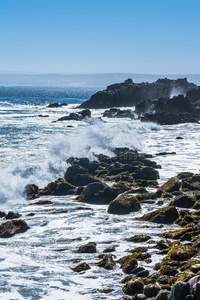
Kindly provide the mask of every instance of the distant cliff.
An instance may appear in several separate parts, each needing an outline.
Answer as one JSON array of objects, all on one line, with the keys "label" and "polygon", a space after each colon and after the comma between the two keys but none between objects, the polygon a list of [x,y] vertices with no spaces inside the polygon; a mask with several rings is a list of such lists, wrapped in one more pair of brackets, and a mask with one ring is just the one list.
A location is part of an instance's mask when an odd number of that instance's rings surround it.
[{"label": "distant cliff", "polygon": [[195,84],[188,82],[186,78],[182,79],[172,80],[166,78],[164,79],[159,79],[155,82],[151,83],[146,82],[138,83],[133,83],[132,79],[128,79],[121,83],[113,84],[108,86],[106,90],[100,91],[93,95],[91,97],[89,100],[81,104],[80,108],[108,108],[112,107],[133,106],[141,102],[146,101],[150,99],[153,100],[158,99],[161,97],[165,98],[180,94],[186,94],[187,92],[197,88]]}]

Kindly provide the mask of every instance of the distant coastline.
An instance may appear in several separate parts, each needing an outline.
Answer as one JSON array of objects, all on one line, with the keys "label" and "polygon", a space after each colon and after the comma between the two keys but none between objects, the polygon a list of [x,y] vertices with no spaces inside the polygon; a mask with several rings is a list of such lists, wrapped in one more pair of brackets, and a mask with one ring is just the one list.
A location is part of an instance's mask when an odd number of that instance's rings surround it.
[{"label": "distant coastline", "polygon": [[160,78],[166,78],[172,79],[183,78],[187,77],[188,81],[200,85],[200,74],[163,74],[147,74],[125,73],[113,73],[91,74],[23,74],[21,73],[17,74],[0,73],[0,86],[45,86],[78,87],[87,87],[104,88],[109,85],[113,83],[122,82],[128,78],[130,78],[135,82],[153,82]]}]

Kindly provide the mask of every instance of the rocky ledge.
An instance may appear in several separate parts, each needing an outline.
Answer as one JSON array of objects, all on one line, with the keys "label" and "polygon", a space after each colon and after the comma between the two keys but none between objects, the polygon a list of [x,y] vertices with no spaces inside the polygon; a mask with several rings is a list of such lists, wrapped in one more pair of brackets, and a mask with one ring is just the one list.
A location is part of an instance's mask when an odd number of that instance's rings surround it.
[{"label": "rocky ledge", "polygon": [[128,106],[134,106],[138,103],[145,101],[149,99],[153,100],[158,99],[161,97],[168,98],[174,91],[175,93],[186,94],[187,92],[194,91],[189,94],[192,99],[200,98],[198,98],[199,93],[198,88],[195,84],[188,82],[186,78],[182,79],[172,80],[166,79],[159,79],[155,82],[151,83],[146,82],[138,83],[133,83],[132,79],[126,79],[123,83],[113,84],[108,86],[106,90],[100,91],[93,95],[92,95],[90,99],[79,106],[82,108],[106,108]]}]

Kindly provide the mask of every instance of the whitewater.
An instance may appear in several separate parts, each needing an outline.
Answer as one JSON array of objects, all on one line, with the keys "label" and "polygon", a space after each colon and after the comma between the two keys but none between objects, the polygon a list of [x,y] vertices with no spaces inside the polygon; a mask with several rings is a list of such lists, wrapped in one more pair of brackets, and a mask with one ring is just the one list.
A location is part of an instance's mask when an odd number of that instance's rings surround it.
[{"label": "whitewater", "polygon": [[[41,188],[63,176],[68,166],[66,160],[70,157],[87,157],[91,160],[95,159],[95,154],[102,154],[114,156],[113,151],[115,147],[126,147],[153,155],[163,152],[176,152],[176,155],[154,156],[153,160],[163,168],[159,170],[160,177],[159,184],[184,171],[199,173],[200,143],[199,124],[190,123],[171,126],[162,126],[151,123],[143,123],[138,120],[107,118],[102,117],[104,110],[91,110],[92,116],[82,121],[65,121],[55,122],[59,118],[75,111],[79,111],[76,107],[94,93],[95,89],[67,89],[61,92],[58,88],[54,92],[33,90],[26,88],[26,93],[20,88],[12,89],[11,93],[8,88],[0,96],[0,196],[1,210],[6,212],[13,211],[20,213],[30,227],[28,231],[10,238],[0,240],[0,299],[114,299],[119,299],[122,295],[122,286],[120,282],[125,276],[119,267],[111,271],[100,268],[95,264],[99,261],[98,256],[109,246],[116,246],[116,251],[112,253],[119,259],[139,244],[129,243],[124,239],[140,233],[150,234],[154,242],[158,241],[157,233],[161,232],[158,225],[152,224],[144,228],[144,223],[133,220],[137,213],[132,213],[128,216],[108,215],[106,205],[91,205],[74,201],[75,196],[67,196],[57,197],[43,196],[40,200],[52,200],[53,204],[46,206],[29,205],[35,201],[26,200],[23,195],[25,186],[30,183],[36,184]],[[97,242],[97,254],[85,254],[75,253],[78,247],[90,241]],[[89,263],[92,268],[83,274],[74,273],[71,268],[83,261]],[[157,255],[155,249],[149,249],[153,262],[148,264],[144,262],[139,263],[151,272],[155,262],[159,262],[162,257]],[[137,216],[142,215],[157,206],[144,204]],[[69,104],[58,108],[47,108],[50,101]],[[102,294],[102,290],[110,288],[115,290],[109,294]],[[142,246],[149,246],[144,242]],[[170,229],[177,226],[173,225]]]}]

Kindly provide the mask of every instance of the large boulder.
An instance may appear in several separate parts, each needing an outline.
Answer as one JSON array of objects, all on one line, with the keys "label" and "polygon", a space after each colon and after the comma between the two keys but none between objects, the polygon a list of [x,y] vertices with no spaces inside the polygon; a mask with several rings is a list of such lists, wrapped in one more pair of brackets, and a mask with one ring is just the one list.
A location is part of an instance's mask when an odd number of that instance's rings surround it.
[{"label": "large boulder", "polygon": [[61,178],[53,182],[49,183],[44,189],[40,190],[38,194],[39,196],[46,195],[51,195],[62,196],[70,194],[74,194],[76,189],[77,188],[63,179]]},{"label": "large boulder", "polygon": [[108,213],[114,214],[118,214],[120,215],[124,214],[128,214],[132,212],[136,212],[140,210],[141,208],[141,206],[136,196],[134,196],[126,194],[122,194],[117,197],[117,198],[110,202],[108,209]]},{"label": "large boulder", "polygon": [[151,180],[155,180],[159,179],[159,172],[153,168],[149,166],[145,167],[144,167],[140,169],[139,173],[139,177],[140,179]]}]

